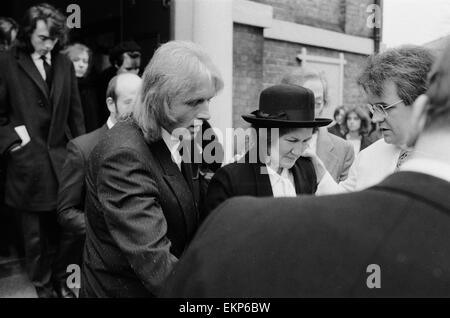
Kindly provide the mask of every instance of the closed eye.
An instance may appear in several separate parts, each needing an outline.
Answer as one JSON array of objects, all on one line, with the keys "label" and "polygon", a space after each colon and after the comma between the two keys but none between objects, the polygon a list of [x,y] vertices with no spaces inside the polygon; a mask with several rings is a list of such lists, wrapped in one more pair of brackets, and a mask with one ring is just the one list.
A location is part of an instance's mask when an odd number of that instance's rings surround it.
[{"label": "closed eye", "polygon": [[209,101],[212,99],[197,99],[195,100],[194,100],[186,102],[186,104],[192,107],[194,107],[203,103],[206,101],[210,102]]}]

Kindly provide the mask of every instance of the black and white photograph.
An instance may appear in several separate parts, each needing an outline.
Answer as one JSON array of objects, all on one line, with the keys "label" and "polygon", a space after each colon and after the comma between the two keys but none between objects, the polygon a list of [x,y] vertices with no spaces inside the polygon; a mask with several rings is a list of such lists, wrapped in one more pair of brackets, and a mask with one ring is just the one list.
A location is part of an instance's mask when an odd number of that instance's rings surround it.
[{"label": "black and white photograph", "polygon": [[213,316],[232,313],[277,313],[277,299],[346,298],[450,298],[450,17],[450,1],[444,0],[11,0],[0,3],[0,298],[78,298],[75,303],[87,298],[147,298],[171,308],[171,312]]}]

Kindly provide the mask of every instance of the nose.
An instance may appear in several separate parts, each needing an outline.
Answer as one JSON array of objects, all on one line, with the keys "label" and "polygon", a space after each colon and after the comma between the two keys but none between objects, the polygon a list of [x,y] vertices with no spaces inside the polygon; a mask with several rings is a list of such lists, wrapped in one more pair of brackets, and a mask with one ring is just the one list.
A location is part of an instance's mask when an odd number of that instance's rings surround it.
[{"label": "nose", "polygon": [[291,151],[291,153],[297,157],[300,157],[303,152],[304,148],[306,145],[302,142],[297,142],[294,146]]},{"label": "nose", "polygon": [[200,106],[199,104],[199,111],[197,115],[197,119],[204,120],[209,120],[210,118],[209,105],[209,101],[205,100]]}]

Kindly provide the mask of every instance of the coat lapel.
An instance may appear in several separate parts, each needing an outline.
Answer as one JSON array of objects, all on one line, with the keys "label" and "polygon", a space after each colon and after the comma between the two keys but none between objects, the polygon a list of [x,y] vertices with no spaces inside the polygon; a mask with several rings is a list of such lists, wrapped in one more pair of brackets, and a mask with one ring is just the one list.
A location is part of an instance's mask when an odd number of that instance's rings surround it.
[{"label": "coat lapel", "polygon": [[269,196],[273,196],[273,193],[270,181],[269,175],[268,175],[266,166],[262,164],[258,163],[253,163],[255,164],[250,164],[252,168],[255,180],[255,184],[256,196],[261,197]]},{"label": "coat lapel", "polygon": [[292,168],[290,171],[292,172],[294,180],[294,184],[295,188],[297,194],[301,194],[305,192],[303,192],[302,183],[302,175],[300,171],[300,168],[297,161],[296,163]]},{"label": "coat lapel", "polygon": [[44,80],[35,65],[31,57],[32,56],[30,56],[23,52],[17,51],[17,55],[18,63],[20,66],[25,72],[35,83],[41,91],[43,95],[49,98],[49,94],[47,86]]},{"label": "coat lapel", "polygon": [[334,151],[334,146],[329,135],[328,131],[324,128],[319,128],[318,132],[316,152],[319,158],[322,160],[330,174],[334,176],[336,168],[339,162],[338,158]]},{"label": "coat lapel", "polygon": [[63,61],[63,56],[58,53],[53,55],[52,56],[52,68],[53,72],[52,85],[50,92],[50,98],[52,102],[53,108],[56,108],[59,102],[63,89],[65,75]]},{"label": "coat lapel", "polygon": [[[177,199],[179,205],[183,213],[187,229],[187,233],[192,233],[194,232],[198,222],[198,213],[191,188],[183,176],[177,165],[173,161],[169,150],[162,139],[152,144],[152,152],[159,162],[163,171],[163,177],[171,189],[174,195]],[[190,165],[186,165],[187,170],[191,170]],[[186,198],[191,198],[191,200],[187,200]],[[191,180],[192,178],[192,170],[191,172]]]}]

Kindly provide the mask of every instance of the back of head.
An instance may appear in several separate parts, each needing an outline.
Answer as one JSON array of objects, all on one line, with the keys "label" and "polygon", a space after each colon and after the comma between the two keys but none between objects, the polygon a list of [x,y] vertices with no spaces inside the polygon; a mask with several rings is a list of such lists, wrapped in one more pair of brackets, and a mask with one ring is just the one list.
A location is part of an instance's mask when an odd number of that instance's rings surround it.
[{"label": "back of head", "polygon": [[32,33],[36,29],[37,21],[41,20],[45,22],[48,28],[50,36],[58,39],[56,50],[57,51],[66,44],[68,37],[68,29],[66,25],[66,17],[58,10],[49,4],[43,3],[29,8],[24,15],[19,33],[17,37],[18,41],[18,46],[28,52],[33,52],[34,49],[30,41]]},{"label": "back of head", "polygon": [[116,65],[120,67],[122,64],[124,59],[123,55],[124,53],[128,53],[131,58],[137,58],[141,56],[141,52],[142,50],[141,48],[136,42],[132,41],[125,41],[118,44],[110,50],[109,59],[111,65],[116,66]]},{"label": "back of head", "polygon": [[433,67],[429,75],[429,87],[426,93],[428,97],[427,120],[424,129],[429,130],[445,129],[450,132],[450,46],[448,46]]},{"label": "back of head", "polygon": [[358,84],[362,86],[367,93],[371,93],[380,97],[383,93],[384,84],[388,81],[392,81],[396,86],[398,96],[403,100],[406,105],[411,105],[419,95],[425,93],[427,86],[427,75],[430,70],[434,60],[434,57],[431,51],[421,46],[403,46],[401,47],[389,49],[381,53],[370,56],[364,69],[358,80]]}]

